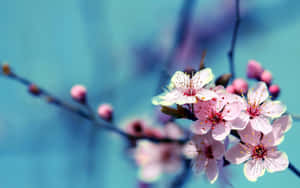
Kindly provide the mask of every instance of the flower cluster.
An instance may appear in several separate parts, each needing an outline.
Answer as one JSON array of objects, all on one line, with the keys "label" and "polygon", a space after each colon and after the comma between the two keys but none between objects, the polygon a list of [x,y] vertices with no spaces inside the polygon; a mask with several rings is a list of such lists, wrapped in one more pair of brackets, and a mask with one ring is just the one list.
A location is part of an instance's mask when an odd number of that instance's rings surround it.
[{"label": "flower cluster", "polygon": [[[205,171],[208,179],[212,184],[217,179],[219,172],[218,163],[228,162],[234,164],[238,164],[245,163],[244,168],[244,173],[248,180],[253,181],[264,174],[266,168],[268,172],[275,172],[285,170],[288,166],[289,162],[285,153],[278,151],[277,147],[283,139],[284,134],[291,126],[292,121],[290,115],[284,115],[286,108],[280,101],[275,101],[270,99],[267,83],[260,80],[253,88],[249,89],[247,93],[243,92],[239,93],[234,92],[230,92],[222,86],[212,84],[213,76],[211,69],[207,68],[193,74],[177,71],[173,76],[167,90],[162,94],[153,98],[153,104],[157,105],[168,106],[175,104],[190,111],[195,116],[197,120],[190,125],[191,139],[183,148],[183,154],[188,158],[192,159],[192,169],[197,173]],[[240,139],[238,143],[226,151],[225,142],[231,134]],[[263,77],[263,69],[248,72],[248,77]],[[248,66],[259,65],[251,61]],[[236,82],[235,85],[240,85]]]}]

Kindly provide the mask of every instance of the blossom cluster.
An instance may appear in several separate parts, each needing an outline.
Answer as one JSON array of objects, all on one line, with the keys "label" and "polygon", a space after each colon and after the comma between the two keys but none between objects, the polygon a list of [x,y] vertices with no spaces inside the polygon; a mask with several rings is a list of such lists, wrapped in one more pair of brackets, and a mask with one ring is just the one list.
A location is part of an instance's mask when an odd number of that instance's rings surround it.
[{"label": "blossom cluster", "polygon": [[[178,71],[172,76],[170,83],[165,92],[158,96],[154,97],[152,102],[156,105],[167,106],[177,105],[188,110],[198,119],[190,125],[190,139],[182,148],[182,152],[186,158],[192,159],[192,168],[195,173],[205,172],[208,179],[211,183],[215,182],[219,174],[219,163],[229,162],[231,164],[240,164],[244,163],[244,174],[248,180],[255,181],[267,171],[272,172],[283,171],[288,167],[289,163],[287,156],[284,152],[279,151],[277,147],[283,139],[285,133],[291,127],[292,121],[291,116],[285,114],[286,110],[286,106],[279,101],[272,100],[266,82],[260,81],[252,88],[248,92],[234,93],[230,92],[221,85],[216,85],[212,83],[214,76],[210,68],[206,68],[192,74],[190,73]],[[233,135],[240,140],[235,145],[228,149],[228,140]],[[155,151],[150,146],[149,149]],[[142,149],[138,147],[137,151]],[[156,165],[150,165],[154,168]],[[161,152],[157,155],[161,156]],[[152,159],[157,158],[153,156]]]}]

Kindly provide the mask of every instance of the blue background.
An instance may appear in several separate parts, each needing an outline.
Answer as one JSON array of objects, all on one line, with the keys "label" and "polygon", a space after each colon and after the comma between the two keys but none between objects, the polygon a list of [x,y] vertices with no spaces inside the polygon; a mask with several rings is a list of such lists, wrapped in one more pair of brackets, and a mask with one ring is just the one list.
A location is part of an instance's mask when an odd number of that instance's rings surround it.
[{"label": "blue background", "polygon": [[[72,85],[79,83],[87,85],[90,104],[96,109],[101,102],[110,102],[115,108],[116,124],[121,125],[126,118],[141,116],[150,116],[154,113],[151,98],[155,93],[160,65],[166,58],[172,43],[174,29],[183,0],[166,0],[154,1],[132,0],[128,1],[118,0],[0,0],[0,59],[9,62],[16,72],[43,86],[65,100],[71,102],[69,91]],[[93,131],[89,122],[28,95],[24,87],[1,76],[0,81],[1,90],[0,97],[0,187],[6,188],[25,187],[31,188],[64,187],[80,188],[87,187],[137,187],[137,170],[128,160],[124,152],[124,142],[117,136],[107,132]],[[255,59],[261,62],[265,68],[272,71],[275,83],[279,84],[282,90],[281,99],[288,107],[288,111],[295,114],[300,113],[299,104],[299,90],[300,46],[299,42],[300,24],[300,2],[296,0],[241,0],[242,8],[242,22],[236,50],[236,64],[237,76],[245,79],[245,70],[248,59]],[[207,49],[206,65],[211,67],[216,75],[228,72],[228,60],[226,54],[229,48],[233,26],[231,8],[231,17],[222,16],[221,12],[231,7],[233,0],[198,0],[194,8],[192,24],[201,24],[200,30],[213,33],[210,39],[198,49],[195,58],[184,62],[192,66],[199,61],[202,49]],[[242,172],[242,165],[227,167],[230,172],[229,181],[236,187],[267,187],[280,188],[283,186],[300,187],[300,180],[288,170],[273,174],[267,174],[254,183],[248,182]],[[286,137],[280,148],[286,152],[293,163],[300,169],[299,146],[299,122],[294,122],[293,127]],[[185,187],[217,187],[221,184],[210,185],[203,177],[193,177]],[[183,64],[178,61],[178,65],[169,70],[170,74]],[[94,137],[94,145],[89,147],[89,140]],[[167,181],[161,181],[158,186],[165,187]],[[89,169],[87,160],[94,167]],[[139,51],[146,51],[145,55]]]}]

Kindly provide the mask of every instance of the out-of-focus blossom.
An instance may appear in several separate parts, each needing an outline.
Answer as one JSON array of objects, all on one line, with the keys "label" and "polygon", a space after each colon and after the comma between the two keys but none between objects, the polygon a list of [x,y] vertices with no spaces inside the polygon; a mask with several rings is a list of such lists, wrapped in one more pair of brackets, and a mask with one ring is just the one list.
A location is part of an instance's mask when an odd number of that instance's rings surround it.
[{"label": "out-of-focus blossom", "polygon": [[234,88],[235,93],[239,94],[243,94],[247,93],[248,89],[248,85],[247,81],[243,80],[245,79],[237,78],[239,79],[235,79],[232,84],[232,85]]},{"label": "out-of-focus blossom", "polygon": [[272,127],[269,120],[271,118],[275,118],[279,117],[286,111],[286,107],[280,101],[276,101],[266,100],[270,97],[269,96],[268,90],[266,84],[263,82],[259,82],[256,86],[256,87],[249,90],[247,96],[248,103],[244,102],[244,110],[236,120],[239,121],[247,122],[249,121],[254,130],[260,131],[266,134],[272,131]]},{"label": "out-of-focus blossom", "polygon": [[217,179],[219,172],[217,164],[217,160],[223,159],[222,158],[225,152],[225,148],[223,143],[219,141],[214,140],[211,136],[211,134],[207,134],[202,136],[198,135],[193,136],[191,141],[190,141],[184,146],[183,151],[183,152],[186,156],[187,157],[192,159],[192,166],[195,173],[199,173],[203,171],[205,171],[207,177],[210,182],[210,183],[214,183]]},{"label": "out-of-focus blossom", "polygon": [[85,87],[82,85],[76,85],[72,87],[70,93],[73,99],[79,102],[84,103],[86,99],[86,95],[87,91]]},{"label": "out-of-focus blossom", "polygon": [[286,154],[277,150],[277,145],[279,145],[283,139],[283,135],[291,126],[292,121],[290,116],[283,116],[273,122],[273,130],[265,135],[260,132],[254,130],[251,126],[247,126],[247,128],[239,132],[242,142],[234,146],[226,152],[225,156],[228,161],[234,164],[240,164],[247,161],[244,166],[244,173],[248,180],[252,181],[256,181],[258,177],[264,175],[265,169],[269,172],[274,172],[281,171],[285,170],[288,166],[289,162]]},{"label": "out-of-focus blossom", "polygon": [[201,135],[206,134],[212,129],[212,137],[217,140],[224,140],[229,134],[231,129],[235,129],[240,130],[246,128],[246,123],[241,122],[235,123],[235,119],[239,116],[242,109],[242,100],[239,96],[232,94],[226,93],[225,89],[219,89],[215,92],[217,93],[217,97],[209,101],[199,101],[194,107],[195,114],[198,119],[191,127],[192,133]]},{"label": "out-of-focus blossom", "polygon": [[215,93],[203,87],[213,80],[213,75],[211,69],[207,68],[198,72],[191,76],[190,75],[180,71],[176,72],[171,79],[171,83],[168,87],[168,91],[160,95],[153,98],[152,102],[156,105],[164,105],[168,106],[174,104],[179,104],[179,105],[196,103],[199,100],[207,101],[215,97]]},{"label": "out-of-focus blossom", "polygon": [[272,85],[269,87],[269,91],[271,95],[273,98],[277,98],[279,96],[280,92],[280,87],[277,85]]},{"label": "out-of-focus blossom", "polygon": [[266,70],[261,74],[260,79],[260,80],[264,82],[269,85],[270,83],[271,85],[272,79],[272,75],[270,71]]},{"label": "out-of-focus blossom", "polygon": [[254,60],[249,60],[247,67],[247,74],[248,78],[250,78],[259,79],[264,70],[259,62],[258,62]]},{"label": "out-of-focus blossom", "polygon": [[99,117],[100,117],[105,120],[107,121],[111,121],[113,118],[113,109],[111,105],[109,104],[103,104],[98,107],[98,112],[97,110]]},{"label": "out-of-focus blossom", "polygon": [[147,125],[145,121],[141,119],[134,119],[132,120],[127,123],[126,122],[125,128],[125,132],[131,135],[136,136],[141,136],[145,135],[146,129]]}]

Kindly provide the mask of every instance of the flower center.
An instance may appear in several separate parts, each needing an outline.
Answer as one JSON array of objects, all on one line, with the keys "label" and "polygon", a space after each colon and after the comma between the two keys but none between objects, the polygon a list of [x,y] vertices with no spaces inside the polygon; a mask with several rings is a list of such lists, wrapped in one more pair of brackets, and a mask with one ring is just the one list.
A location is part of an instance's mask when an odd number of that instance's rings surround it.
[{"label": "flower center", "polygon": [[260,114],[260,110],[259,105],[253,105],[249,104],[247,108],[247,111],[251,117],[254,117],[259,115]]},{"label": "flower center", "polygon": [[167,162],[171,160],[172,156],[172,150],[170,148],[166,148],[168,149],[163,150],[161,155],[161,159],[163,162]]},{"label": "flower center", "polygon": [[222,114],[218,112],[212,111],[208,116],[208,120],[214,125],[220,123],[222,120],[223,122],[223,119]]},{"label": "flower center", "polygon": [[261,144],[256,146],[253,148],[252,154],[252,158],[255,159],[263,159],[265,156],[267,152],[266,148],[263,148],[265,147]]},{"label": "flower center", "polygon": [[205,153],[206,157],[210,159],[214,158],[212,148],[213,147],[209,146],[205,148]]},{"label": "flower center", "polygon": [[185,89],[184,94],[186,96],[195,96],[196,94],[196,89],[188,88],[190,89]]}]

